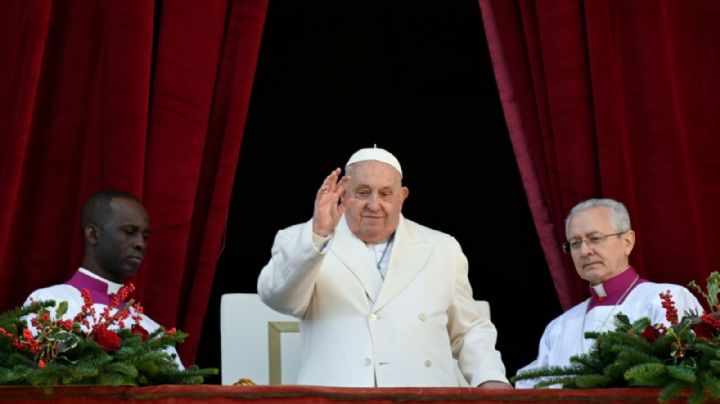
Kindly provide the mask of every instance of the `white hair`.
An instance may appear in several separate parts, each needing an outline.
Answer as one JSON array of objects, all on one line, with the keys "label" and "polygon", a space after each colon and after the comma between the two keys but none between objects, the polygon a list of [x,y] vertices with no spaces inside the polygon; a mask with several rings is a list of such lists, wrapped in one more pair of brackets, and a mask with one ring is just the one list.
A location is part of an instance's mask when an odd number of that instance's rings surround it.
[{"label": "white hair", "polygon": [[590,199],[579,203],[573,207],[565,220],[565,229],[566,237],[569,236],[568,231],[569,223],[575,214],[595,207],[607,207],[611,213],[610,219],[611,225],[615,233],[623,233],[631,230],[631,226],[629,214],[624,204],[615,200],[607,198],[602,198],[598,199]]}]

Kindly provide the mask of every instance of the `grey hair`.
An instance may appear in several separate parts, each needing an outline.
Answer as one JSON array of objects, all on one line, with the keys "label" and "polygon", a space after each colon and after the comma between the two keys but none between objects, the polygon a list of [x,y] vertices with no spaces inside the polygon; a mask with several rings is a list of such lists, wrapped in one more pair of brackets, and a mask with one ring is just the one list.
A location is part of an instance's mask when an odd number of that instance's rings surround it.
[{"label": "grey hair", "polygon": [[595,207],[607,207],[611,213],[610,221],[614,231],[618,233],[630,231],[631,227],[630,219],[628,211],[624,204],[615,200],[607,198],[602,198],[600,199],[590,199],[579,203],[573,207],[565,220],[565,233],[567,238],[569,236],[568,231],[569,224],[573,216],[578,213]]}]

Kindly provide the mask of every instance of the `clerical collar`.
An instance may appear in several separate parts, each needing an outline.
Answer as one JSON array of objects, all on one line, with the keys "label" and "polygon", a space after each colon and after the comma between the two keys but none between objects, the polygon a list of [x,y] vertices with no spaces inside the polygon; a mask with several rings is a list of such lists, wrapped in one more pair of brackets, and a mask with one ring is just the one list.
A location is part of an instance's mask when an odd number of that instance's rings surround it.
[{"label": "clerical collar", "polygon": [[110,301],[110,295],[117,293],[123,285],[107,280],[92,272],[84,268],[80,267],[74,275],[66,284],[72,286],[81,291],[84,289],[88,290],[94,303],[109,305]]},{"label": "clerical collar", "polygon": [[643,279],[639,279],[639,275],[631,265],[624,271],[613,278],[599,284],[589,286],[590,292],[592,296],[588,309],[589,310],[596,306],[615,305],[622,303],[620,300],[627,296],[631,289],[640,283],[647,281]]}]

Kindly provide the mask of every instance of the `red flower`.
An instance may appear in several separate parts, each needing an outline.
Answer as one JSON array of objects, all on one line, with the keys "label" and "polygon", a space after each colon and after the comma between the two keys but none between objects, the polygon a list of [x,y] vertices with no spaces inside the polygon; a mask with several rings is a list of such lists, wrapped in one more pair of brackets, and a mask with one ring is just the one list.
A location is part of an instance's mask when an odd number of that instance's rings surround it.
[{"label": "red flower", "polygon": [[695,333],[697,337],[706,339],[712,342],[713,336],[714,328],[710,325],[706,323],[702,322],[701,323],[695,324],[691,326],[692,329]]},{"label": "red flower", "polygon": [[141,337],[142,341],[146,341],[149,337],[149,335],[148,331],[138,324],[133,324],[132,328],[131,326],[131,331],[132,333]]},{"label": "red flower", "polygon": [[115,332],[111,331],[104,327],[97,327],[91,335],[92,338],[100,347],[109,352],[116,351],[121,347],[122,341],[121,339]]},{"label": "red flower", "polygon": [[650,342],[653,342],[658,339],[661,335],[661,334],[657,329],[652,326],[648,325],[645,329],[641,334],[641,336],[645,339]]}]

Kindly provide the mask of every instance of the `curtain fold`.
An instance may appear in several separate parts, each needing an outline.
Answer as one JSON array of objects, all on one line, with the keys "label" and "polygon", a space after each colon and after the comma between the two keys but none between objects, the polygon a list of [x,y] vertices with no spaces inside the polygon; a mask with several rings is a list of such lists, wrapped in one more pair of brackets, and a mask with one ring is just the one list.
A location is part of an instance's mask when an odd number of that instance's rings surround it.
[{"label": "curtain fold", "polygon": [[149,212],[152,231],[145,262],[137,276],[137,296],[150,316],[163,325],[180,327],[191,335],[179,349],[184,362],[193,363],[224,233],[234,177],[267,8],[267,0],[152,1],[130,0],[119,2],[15,1],[0,4],[0,52],[5,63],[0,64],[0,122],[6,127],[0,139],[0,308],[5,309],[20,304],[31,290],[67,280],[81,262],[83,243],[79,225],[79,211],[84,200],[99,189],[118,188],[137,194]]},{"label": "curtain fold", "polygon": [[720,49],[715,42],[720,35],[720,3],[711,1],[553,1],[479,0],[501,101],[531,210],[562,306],[566,309],[587,296],[586,286],[577,276],[569,257],[563,257],[559,245],[565,240],[563,219],[573,204],[591,197],[611,197],[627,204],[638,237],[631,261],[645,277],[655,281],[685,284],[693,279],[703,280],[710,271],[720,269],[719,236],[715,230],[720,224],[720,213],[712,206],[720,193],[720,120],[716,112],[720,107]]}]

